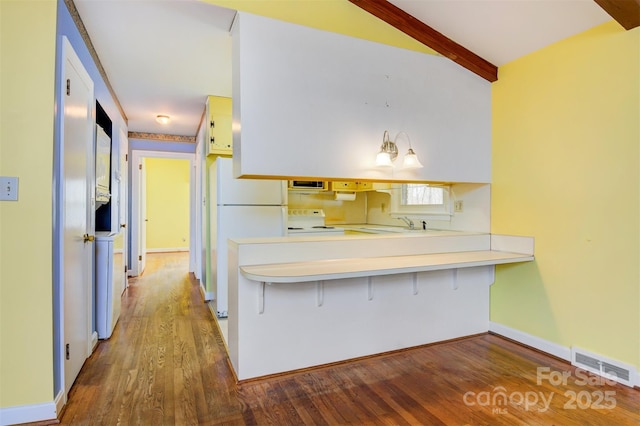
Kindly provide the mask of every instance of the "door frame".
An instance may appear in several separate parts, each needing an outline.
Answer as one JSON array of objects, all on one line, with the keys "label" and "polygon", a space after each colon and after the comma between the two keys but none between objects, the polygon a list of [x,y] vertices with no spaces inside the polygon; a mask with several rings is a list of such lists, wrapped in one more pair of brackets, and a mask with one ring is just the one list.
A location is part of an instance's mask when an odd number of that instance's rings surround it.
[{"label": "door frame", "polygon": [[119,131],[119,145],[117,162],[118,166],[119,179],[117,181],[119,185],[119,209],[118,216],[119,218],[118,231],[123,233],[123,251],[125,270],[125,291],[128,286],[127,278],[129,267],[129,229],[127,229],[129,220],[129,181],[128,174],[129,170],[128,151],[129,144],[127,131],[121,128]]},{"label": "door frame", "polygon": [[137,260],[139,249],[139,236],[141,227],[140,218],[140,201],[137,195],[140,189],[140,178],[136,169],[141,162],[143,158],[153,158],[184,159],[189,160],[190,178],[190,232],[190,242],[189,247],[190,259],[189,263],[190,267],[194,264],[193,258],[196,252],[195,248],[196,234],[195,206],[196,194],[196,179],[194,166],[195,158],[195,154],[191,153],[139,150],[132,150],[130,163],[131,173],[131,232],[130,236],[131,254],[130,258],[131,262],[129,273],[130,276],[138,276],[140,273]]}]

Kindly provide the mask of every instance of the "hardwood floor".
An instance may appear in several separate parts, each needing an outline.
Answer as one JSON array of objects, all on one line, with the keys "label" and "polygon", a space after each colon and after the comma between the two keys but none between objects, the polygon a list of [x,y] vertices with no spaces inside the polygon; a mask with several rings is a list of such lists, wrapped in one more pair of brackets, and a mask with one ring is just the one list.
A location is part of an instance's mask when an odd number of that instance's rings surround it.
[{"label": "hardwood floor", "polygon": [[67,425],[344,425],[636,425],[640,424],[640,391],[620,385],[597,383],[598,379],[580,372],[566,363],[493,335],[487,334],[272,378],[236,384],[228,363],[222,339],[208,309],[201,299],[197,284],[188,278],[188,254],[149,254],[145,275],[132,281],[123,298],[122,316],[110,340],[102,341],[84,366],[70,393],[70,398],[60,422]]}]

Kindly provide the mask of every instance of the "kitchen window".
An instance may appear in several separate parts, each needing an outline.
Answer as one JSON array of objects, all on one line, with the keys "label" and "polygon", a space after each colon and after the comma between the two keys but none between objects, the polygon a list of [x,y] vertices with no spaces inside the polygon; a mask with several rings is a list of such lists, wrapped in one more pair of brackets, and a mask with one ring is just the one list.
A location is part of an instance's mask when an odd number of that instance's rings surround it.
[{"label": "kitchen window", "polygon": [[439,215],[450,215],[450,203],[449,201],[450,187],[446,185],[414,184],[400,184],[394,186],[392,192],[392,197],[393,213],[404,214]]}]

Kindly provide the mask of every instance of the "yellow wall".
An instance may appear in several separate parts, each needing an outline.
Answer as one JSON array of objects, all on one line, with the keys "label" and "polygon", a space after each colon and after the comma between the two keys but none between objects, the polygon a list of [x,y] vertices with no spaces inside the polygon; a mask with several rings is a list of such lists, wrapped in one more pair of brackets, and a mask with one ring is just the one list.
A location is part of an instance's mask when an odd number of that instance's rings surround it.
[{"label": "yellow wall", "polygon": [[351,3],[345,0],[203,0],[203,1],[224,7],[294,23],[310,27],[403,48],[431,54],[437,54],[433,50],[420,43]]},{"label": "yellow wall", "polygon": [[147,200],[147,249],[189,249],[190,201],[190,160],[159,158],[146,158],[145,162],[146,168]]},{"label": "yellow wall", "polygon": [[573,345],[640,367],[640,66],[640,27],[626,32],[612,21],[500,67],[498,82],[493,84],[493,172],[491,226],[492,232],[535,236],[535,263],[500,267],[491,294],[491,320],[567,347]]},{"label": "yellow wall", "polygon": [[53,401],[52,306],[52,174],[53,156],[55,45],[56,35],[56,3],[52,1],[29,2],[0,0],[0,51],[2,55],[0,63],[0,175],[19,177],[19,200],[15,202],[0,201],[0,407],[41,403]]}]

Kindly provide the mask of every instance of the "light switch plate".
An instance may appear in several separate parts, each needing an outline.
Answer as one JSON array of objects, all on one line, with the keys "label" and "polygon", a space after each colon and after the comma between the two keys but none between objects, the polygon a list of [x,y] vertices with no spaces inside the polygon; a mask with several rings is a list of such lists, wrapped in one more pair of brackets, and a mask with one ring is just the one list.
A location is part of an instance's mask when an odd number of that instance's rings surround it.
[{"label": "light switch plate", "polygon": [[0,179],[0,201],[18,201],[18,177],[8,177],[2,176]]}]

